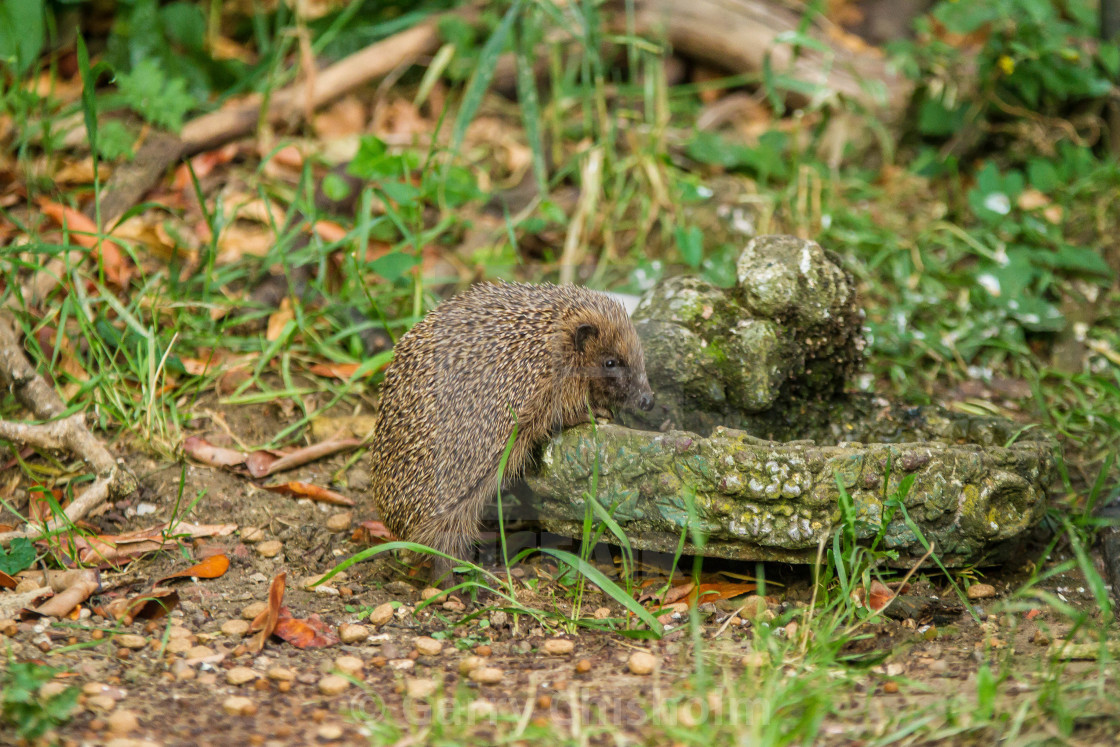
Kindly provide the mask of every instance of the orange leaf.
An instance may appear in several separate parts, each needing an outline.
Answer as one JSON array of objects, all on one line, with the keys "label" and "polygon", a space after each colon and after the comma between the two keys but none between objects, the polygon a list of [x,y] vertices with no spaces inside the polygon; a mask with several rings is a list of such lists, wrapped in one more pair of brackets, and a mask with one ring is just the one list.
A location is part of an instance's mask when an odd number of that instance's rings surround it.
[{"label": "orange leaf", "polygon": [[263,621],[259,636],[249,644],[249,648],[255,653],[260,653],[268,639],[275,630],[279,619],[281,605],[284,597],[286,578],[286,572],[280,572],[272,581],[270,585],[267,615]]},{"label": "orange leaf", "polygon": [[354,500],[323,487],[303,482],[293,481],[269,486],[258,486],[271,492],[307,497],[312,500],[342,506],[355,506]]},{"label": "orange leaf", "polygon": [[75,242],[80,245],[90,249],[100,249],[100,258],[107,281],[119,288],[127,288],[132,272],[125,254],[115,242],[107,238],[98,239],[98,231],[96,225],[81,212],[64,205],[40,197],[38,203],[42,212],[52,218],[61,226],[68,228]]},{"label": "orange leaf", "polygon": [[871,582],[868,593],[867,600],[868,607],[874,611],[878,611],[882,609],[886,606],[893,596],[891,589],[881,582],[876,579]]},{"label": "orange leaf", "polygon": [[309,366],[309,371],[318,376],[331,377],[343,380],[348,380],[357,371],[361,364],[355,363],[321,363]]},{"label": "orange leaf", "polygon": [[393,541],[397,539],[393,533],[380,521],[368,520],[359,523],[353,532],[351,538],[352,542],[363,544],[370,544],[377,540],[378,542]]},{"label": "orange leaf", "polygon": [[184,570],[173,573],[161,579],[159,584],[171,579],[196,577],[209,579],[219,577],[226,573],[230,564],[229,558],[223,554],[216,554]]},{"label": "orange leaf", "polygon": [[332,627],[323,622],[318,616],[313,614],[308,619],[299,619],[288,617],[279,620],[274,633],[287,642],[300,649],[329,647],[338,644],[340,640]]},{"label": "orange leaf", "polygon": [[19,583],[10,575],[0,570],[0,587],[14,589]]},{"label": "orange leaf", "polygon": [[102,612],[103,616],[110,617],[115,620],[158,619],[177,607],[179,600],[178,592],[168,588],[155,588],[134,598],[117,598],[108,603]]},{"label": "orange leaf", "polygon": [[214,446],[201,437],[191,436],[183,441],[183,450],[185,454],[202,463],[217,467],[229,467],[242,464],[246,461],[247,455],[242,452],[227,448]]}]

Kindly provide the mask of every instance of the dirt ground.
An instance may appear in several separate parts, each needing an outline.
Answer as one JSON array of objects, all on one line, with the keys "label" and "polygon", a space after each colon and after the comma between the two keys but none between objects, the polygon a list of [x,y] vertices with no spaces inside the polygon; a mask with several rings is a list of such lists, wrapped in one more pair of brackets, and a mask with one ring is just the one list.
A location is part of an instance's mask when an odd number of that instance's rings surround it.
[{"label": "dirt ground", "polygon": [[[143,556],[121,571],[102,569],[102,591],[89,601],[91,608],[145,592],[158,580],[220,550],[232,561],[220,578],[173,580],[179,601],[167,617],[118,624],[94,615],[52,626],[45,620],[19,622],[0,641],[15,660],[35,660],[69,673],[64,682],[84,688],[76,715],[57,732],[63,744],[288,744],[393,742],[426,743],[438,734],[483,743],[538,729],[570,738],[575,729],[593,743],[615,743],[619,738],[658,743],[670,741],[671,729],[709,718],[737,718],[736,686],[724,687],[719,704],[708,697],[666,710],[657,705],[687,694],[695,667],[687,613],[670,620],[661,641],[630,640],[613,632],[545,630],[532,619],[481,609],[500,605],[492,595],[431,605],[414,614],[425,585],[393,560],[360,563],[314,592],[303,584],[365,546],[352,541],[354,527],[372,511],[361,493],[366,481],[363,459],[351,466],[339,491],[356,498],[352,511],[260,490],[245,476],[191,462],[157,462],[134,451],[122,454],[140,479],[140,491],[92,520],[103,533],[121,533],[177,517],[197,523],[235,523],[238,532]],[[982,662],[1011,660],[1012,686],[1002,691],[1034,698],[1044,681],[1050,643],[1069,632],[1068,625],[1046,605],[1008,602],[1008,593],[1020,586],[1037,557],[1025,551],[1020,567],[982,570],[997,596],[979,601],[978,620],[969,614],[942,577],[932,574],[916,582],[890,618],[844,652],[867,662],[834,698],[839,714],[821,727],[829,743],[858,743],[874,734],[874,719],[897,724],[899,713],[928,711],[946,698],[975,691]],[[287,571],[285,604],[296,618],[318,617],[334,632],[347,623],[347,642],[303,649],[274,637],[254,656],[245,622],[267,601],[270,580]],[[730,684],[752,666],[749,621],[728,619],[742,600],[699,608],[709,665]],[[767,609],[776,614],[808,602],[813,592],[808,567],[768,565]],[[518,567],[519,579],[539,577],[537,590],[524,589],[521,601],[530,607],[570,610],[569,598],[549,580],[556,569],[543,560]],[[286,417],[276,407],[260,406],[225,412],[230,431],[250,443],[279,428]],[[1052,577],[1042,586],[1078,609],[1096,607],[1091,593],[1076,572]],[[281,476],[324,486],[352,454],[340,454]],[[1084,713],[1083,744],[1113,738],[1119,714]],[[583,597],[584,613],[623,618],[621,608],[595,589]],[[194,433],[216,444],[233,445],[224,429],[203,417]],[[653,674],[633,674],[629,662],[635,650],[653,654]],[[652,575],[668,573],[670,559],[648,553],[642,569]],[[1097,661],[1066,665],[1063,679],[1099,672]],[[473,667],[501,670],[494,684],[480,683],[465,673]],[[369,618],[385,602],[400,603],[388,620]],[[721,563],[719,569],[751,575],[754,565]],[[575,645],[568,651],[551,639],[570,639]],[[330,677],[338,669],[349,672],[348,681]],[[441,650],[417,637],[438,637]],[[0,743],[13,743],[14,734],[0,734]]]}]

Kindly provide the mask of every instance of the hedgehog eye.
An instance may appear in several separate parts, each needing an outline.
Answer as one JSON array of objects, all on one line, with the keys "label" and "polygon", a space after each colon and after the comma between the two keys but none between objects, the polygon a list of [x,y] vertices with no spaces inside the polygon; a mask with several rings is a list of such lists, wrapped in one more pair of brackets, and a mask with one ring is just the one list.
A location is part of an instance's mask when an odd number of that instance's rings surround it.
[{"label": "hedgehog eye", "polygon": [[609,358],[604,361],[604,367],[608,369],[617,367],[619,365],[619,361],[613,358]]}]

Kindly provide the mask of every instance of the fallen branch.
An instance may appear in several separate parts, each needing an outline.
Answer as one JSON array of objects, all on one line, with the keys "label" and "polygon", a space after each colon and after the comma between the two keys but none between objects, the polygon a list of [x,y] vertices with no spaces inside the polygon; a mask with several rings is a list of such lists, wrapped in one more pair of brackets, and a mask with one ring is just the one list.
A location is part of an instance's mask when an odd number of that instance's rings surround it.
[{"label": "fallen branch", "polygon": [[[438,17],[433,18],[377,42],[320,71],[313,71],[306,80],[276,91],[267,100],[267,111],[261,114],[265,99],[257,93],[216,111],[202,115],[185,124],[179,136],[166,133],[156,133],[142,145],[133,161],[117,168],[107,184],[101,201],[100,216],[103,226],[112,224],[152,188],[168,167],[180,159],[213,149],[252,132],[262,120],[271,123],[295,123],[317,108],[374,79],[385,75],[420,56],[433,53],[439,48]],[[91,204],[86,213],[93,219],[97,207]]]},{"label": "fallen branch", "polygon": [[51,422],[36,424],[0,420],[0,439],[43,450],[68,452],[82,459],[91,466],[96,475],[95,482],[66,508],[63,516],[52,519],[45,528],[29,525],[22,530],[0,533],[0,547],[19,537],[32,538],[57,531],[80,519],[109,498],[119,499],[133,492],[137,486],[136,478],[86,429],[83,415],[79,413],[63,417],[66,407],[56,392],[31,366],[21,347],[19,335],[9,319],[0,318],[0,385],[10,389],[17,401],[37,418]]}]

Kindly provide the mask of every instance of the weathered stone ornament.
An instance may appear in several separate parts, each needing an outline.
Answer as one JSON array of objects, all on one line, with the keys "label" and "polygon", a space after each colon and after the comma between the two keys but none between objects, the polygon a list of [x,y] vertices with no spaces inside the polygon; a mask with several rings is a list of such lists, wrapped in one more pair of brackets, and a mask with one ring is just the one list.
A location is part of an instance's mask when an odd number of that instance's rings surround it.
[{"label": "weathered stone ornament", "polygon": [[[864,343],[853,281],[836,258],[815,243],[787,236],[763,236],[752,240],[739,258],[737,287],[724,290],[689,277],[664,281],[645,295],[633,317],[645,348],[646,368],[659,405],[650,413],[622,413],[621,424],[585,426],[565,431],[545,446],[536,471],[525,478],[547,530],[580,538],[590,492],[626,534],[632,547],[673,552],[684,538],[684,552],[748,560],[813,562],[820,545],[847,523],[858,538],[898,552],[897,565],[911,564],[933,542],[937,558],[948,567],[997,561],[1042,516],[1053,471],[1053,440],[1037,429],[1023,429],[1007,420],[956,414],[937,407],[903,407],[871,395],[845,392],[845,387],[861,365]],[[705,536],[702,549],[692,544],[695,531]]]}]

